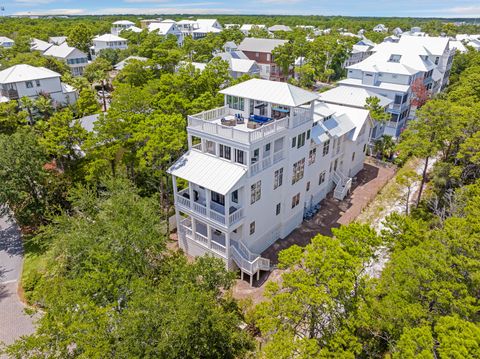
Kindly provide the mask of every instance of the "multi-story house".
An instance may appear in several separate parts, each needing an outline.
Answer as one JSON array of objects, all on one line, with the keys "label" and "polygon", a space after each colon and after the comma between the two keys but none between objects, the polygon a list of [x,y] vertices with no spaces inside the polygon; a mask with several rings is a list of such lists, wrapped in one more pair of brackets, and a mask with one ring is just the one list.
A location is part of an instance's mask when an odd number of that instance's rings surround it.
[{"label": "multi-story house", "polygon": [[12,100],[18,100],[24,97],[28,97],[34,99],[43,94],[47,95],[54,101],[60,104],[73,104],[77,98],[77,93],[75,89],[68,85],[61,82],[61,75],[44,67],[36,67],[23,64],[10,67],[0,72],[0,102]]},{"label": "multi-story house", "polygon": [[368,111],[318,102],[318,95],[289,84],[258,79],[253,79],[219,91],[225,96],[225,106],[187,117],[188,151],[167,171],[172,174],[179,245],[187,253],[192,256],[211,255],[222,259],[229,269],[239,268],[242,274],[252,277],[270,269],[270,261],[259,255],[277,240],[285,237],[301,224],[305,213],[315,206],[333,189],[335,198],[342,200],[349,190],[353,177],[362,168],[371,125]]},{"label": "multi-story house", "polygon": [[70,47],[67,43],[62,43],[62,45],[53,45],[44,52],[43,53],[44,56],[51,56],[56,58],[64,62],[68,65],[71,70],[73,76],[79,76],[83,75],[83,71],[88,63],[88,57],[85,53],[78,49],[74,47]]},{"label": "multi-story house", "polygon": [[1,36],[0,37],[0,47],[6,48],[10,48],[14,46],[15,41],[7,37]]},{"label": "multi-story house", "polygon": [[350,53],[349,58],[344,61],[343,67],[351,66],[358,63],[362,61],[368,57],[373,53],[373,48],[377,45],[369,40],[364,38],[352,46],[352,50]]},{"label": "multi-story house", "polygon": [[67,37],[65,36],[52,36],[54,37],[49,37],[48,42],[55,45],[61,45],[67,42]]},{"label": "multi-story house", "polygon": [[219,57],[225,61],[229,64],[229,68],[230,76],[235,79],[247,74],[253,77],[259,76],[260,72],[260,68],[255,60],[251,60],[241,51],[229,51],[215,54],[215,57]]},{"label": "multi-story house", "polygon": [[184,36],[182,32],[178,27],[176,23],[172,20],[164,20],[157,23],[152,23],[148,25],[148,32],[155,32],[161,36],[165,36],[172,35],[176,37],[178,45],[181,46],[183,43]]},{"label": "multi-story house", "polygon": [[240,31],[246,36],[249,36],[250,32],[254,29],[266,29],[266,26],[263,24],[244,24],[240,27]]},{"label": "multi-story house", "polygon": [[[373,138],[386,134],[397,138],[406,125],[407,119],[415,117],[411,107],[412,92],[412,85],[420,80],[426,88],[433,93],[437,93],[446,86],[453,57],[454,51],[450,50],[448,44],[448,39],[403,36],[398,43],[385,42],[378,45],[373,49],[373,54],[359,63],[347,67],[348,72],[347,79],[339,81],[339,85],[346,86],[360,87],[392,100],[392,104],[388,108],[391,118],[382,129],[383,133],[379,134],[380,127],[376,126]],[[428,43],[425,39],[431,39]]]},{"label": "multi-story house", "polygon": [[91,54],[93,60],[102,50],[107,49],[115,49],[124,50],[128,48],[127,39],[111,34],[104,34],[104,35],[93,37],[93,46],[89,49],[91,49]]},{"label": "multi-story house", "polygon": [[291,74],[284,74],[280,67],[274,62],[274,58],[272,54],[273,50],[277,47],[285,44],[288,40],[272,39],[245,38],[238,47],[238,50],[242,51],[250,60],[256,61],[260,68],[260,78],[275,81],[287,81],[290,75]]},{"label": "multi-story house", "polygon": [[127,30],[133,27],[135,27],[135,23],[127,20],[121,20],[113,22],[111,30],[111,34],[117,36],[122,32],[122,31]]}]

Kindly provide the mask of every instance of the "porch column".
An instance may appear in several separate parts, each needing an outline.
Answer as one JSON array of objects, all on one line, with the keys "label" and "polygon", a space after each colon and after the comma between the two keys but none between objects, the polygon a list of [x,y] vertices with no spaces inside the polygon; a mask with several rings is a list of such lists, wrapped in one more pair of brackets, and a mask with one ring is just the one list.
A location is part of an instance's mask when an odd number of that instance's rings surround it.
[{"label": "porch column", "polygon": [[173,176],[172,174],[172,179],[173,191],[174,197],[175,199],[178,191],[177,186],[176,176]]},{"label": "porch column", "polygon": [[191,217],[190,217],[192,229],[192,236],[195,241],[196,239],[196,222],[195,218]]},{"label": "porch column", "polygon": [[231,192],[230,192],[225,195],[225,205],[224,203],[225,211],[225,225],[228,227],[230,223],[229,218],[230,211],[229,210],[231,202]]},{"label": "porch column", "polygon": [[225,242],[226,252],[227,264],[230,258],[230,232],[227,231],[225,234]]},{"label": "porch column", "polygon": [[207,232],[208,244],[208,248],[211,248],[212,236],[212,229],[210,225],[208,223],[207,226]]},{"label": "porch column", "polygon": [[189,181],[188,186],[190,201],[190,208],[193,208],[194,196],[193,188],[191,184],[191,181],[190,183]]},{"label": "porch column", "polygon": [[207,218],[210,218],[210,214],[211,198],[211,191],[209,189],[205,189],[206,204],[206,208],[207,214],[206,213]]}]

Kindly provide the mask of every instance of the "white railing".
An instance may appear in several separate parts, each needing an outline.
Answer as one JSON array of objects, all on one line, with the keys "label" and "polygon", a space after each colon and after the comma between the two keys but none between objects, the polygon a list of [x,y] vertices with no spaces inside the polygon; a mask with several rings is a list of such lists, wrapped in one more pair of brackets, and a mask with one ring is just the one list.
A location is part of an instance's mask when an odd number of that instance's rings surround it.
[{"label": "white railing", "polygon": [[284,152],[283,150],[275,153],[274,152],[273,159],[273,163],[275,164],[279,162],[284,159]]},{"label": "white railing", "polygon": [[226,247],[214,241],[211,241],[211,249],[217,252],[224,254],[226,253]]},{"label": "white railing", "polygon": [[232,256],[234,260],[241,270],[246,273],[250,275],[254,275],[256,273],[260,270],[269,271],[270,269],[270,260],[265,258],[260,257],[259,255],[255,258],[253,260],[249,260],[245,258],[241,251],[234,246],[232,246]]},{"label": "white railing", "polygon": [[[239,129],[234,126],[225,126],[217,123],[211,122],[215,114],[221,113],[217,118],[222,118],[226,114],[222,114],[225,110],[214,112],[216,110],[210,110],[208,115],[203,114],[188,116],[188,128],[220,136],[221,137],[231,139],[235,141],[248,144],[256,142],[268,137],[279,132],[287,129],[288,127],[289,117],[273,121],[254,130],[248,131]],[[228,111],[235,113],[235,110],[228,109]],[[245,121],[249,121],[246,118]]]},{"label": "white railing", "polygon": [[197,143],[199,144],[192,145],[192,149],[196,149],[197,150],[202,151],[202,145],[201,143]]},{"label": "white railing", "polygon": [[187,193],[188,195],[188,190],[189,189],[178,192],[176,197],[177,201],[177,205],[178,204],[181,206],[189,208],[191,207],[191,203],[190,199],[183,196],[183,194]]},{"label": "white railing", "polygon": [[204,247],[220,254],[223,256],[226,254],[226,247],[223,245],[213,240],[209,241],[207,237],[198,232],[194,234],[191,227],[191,223],[189,219],[181,221],[179,228],[181,235],[185,235],[189,239],[194,241],[198,244]]},{"label": "white railing", "polygon": [[310,108],[293,108],[290,115],[291,121],[291,128],[294,128],[308,122],[311,122],[312,120],[311,112]]},{"label": "white railing", "polygon": [[236,210],[236,211],[229,215],[229,223],[230,225],[234,224],[239,221],[239,220],[243,218],[243,209],[241,208],[239,209]]},{"label": "white railing", "polygon": [[204,206],[194,201],[193,206],[194,211],[205,216],[207,215],[207,208]]},{"label": "white railing", "polygon": [[209,218],[213,220],[222,224],[225,224],[225,216],[219,213],[214,210],[210,209],[209,214]]},{"label": "white railing", "polygon": [[228,105],[226,105],[221,107],[210,110],[204,111],[200,113],[192,115],[192,117],[207,121],[211,121],[225,116],[230,113],[230,109]]},{"label": "white railing", "polygon": [[197,232],[198,233],[195,233],[194,239],[198,242],[202,243],[208,247],[208,237],[205,236]]},{"label": "white railing", "polygon": [[332,178],[336,186],[334,190],[334,198],[341,200],[343,200],[350,190],[352,185],[352,178],[347,177],[340,172],[335,171],[333,174]]},{"label": "white railing", "polygon": [[281,151],[276,153],[272,156],[267,157],[255,163],[250,166],[250,176],[253,176],[266,169],[270,167],[274,164],[279,162],[279,161],[283,160],[284,156],[283,155],[283,151]]}]

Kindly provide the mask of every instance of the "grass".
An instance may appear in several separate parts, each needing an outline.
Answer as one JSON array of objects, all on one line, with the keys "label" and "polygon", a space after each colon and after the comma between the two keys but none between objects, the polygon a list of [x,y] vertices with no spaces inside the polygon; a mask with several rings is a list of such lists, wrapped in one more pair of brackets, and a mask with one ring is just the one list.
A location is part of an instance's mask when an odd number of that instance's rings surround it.
[{"label": "grass", "polygon": [[45,270],[47,265],[47,253],[44,247],[31,235],[25,235],[23,240],[24,250],[24,259],[20,287],[23,291],[22,295],[24,300],[29,303],[32,301],[33,296],[33,292],[38,281]]}]

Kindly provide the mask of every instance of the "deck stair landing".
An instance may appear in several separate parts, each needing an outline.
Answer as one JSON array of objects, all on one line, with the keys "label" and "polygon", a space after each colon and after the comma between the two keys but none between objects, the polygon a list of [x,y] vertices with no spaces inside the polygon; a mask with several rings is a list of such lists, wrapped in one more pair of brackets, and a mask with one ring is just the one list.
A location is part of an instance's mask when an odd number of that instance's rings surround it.
[{"label": "deck stair landing", "polygon": [[261,255],[256,253],[251,252],[241,241],[232,241],[231,243],[232,257],[234,261],[240,269],[242,278],[244,273],[248,274],[250,277],[250,285],[252,285],[254,275],[257,274],[257,280],[261,271],[270,271],[271,268],[269,259],[261,257]]},{"label": "deck stair landing", "polygon": [[338,171],[334,171],[332,179],[336,186],[335,187],[333,195],[335,199],[342,200],[344,199],[351,189],[352,185],[352,178],[345,176],[342,172]]}]

